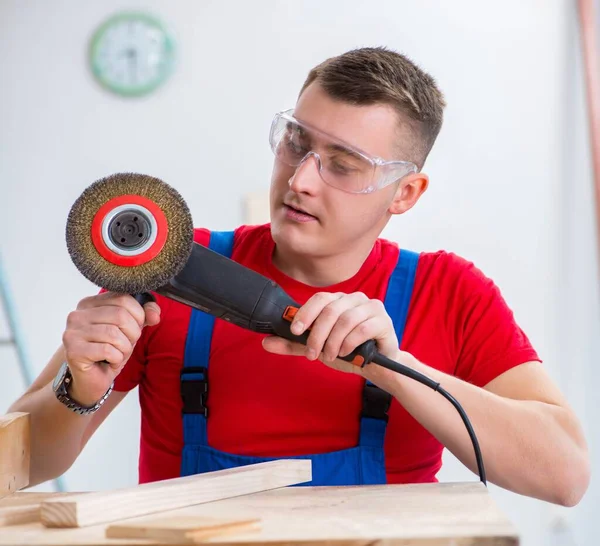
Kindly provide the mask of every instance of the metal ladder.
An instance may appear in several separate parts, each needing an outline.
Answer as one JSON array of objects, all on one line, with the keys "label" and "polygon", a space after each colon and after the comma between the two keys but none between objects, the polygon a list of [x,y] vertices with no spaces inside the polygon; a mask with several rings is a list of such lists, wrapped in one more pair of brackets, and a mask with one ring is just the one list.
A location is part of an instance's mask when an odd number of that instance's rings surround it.
[{"label": "metal ladder", "polygon": [[[9,337],[5,339],[0,339],[0,347],[9,346],[14,347],[22,379],[25,387],[29,387],[33,381],[33,377],[25,349],[25,344],[19,328],[14,305],[8,285],[7,277],[3,268],[1,254],[0,256],[0,298],[9,331]],[[53,480],[55,490],[60,492],[65,491],[63,480],[60,477]]]}]

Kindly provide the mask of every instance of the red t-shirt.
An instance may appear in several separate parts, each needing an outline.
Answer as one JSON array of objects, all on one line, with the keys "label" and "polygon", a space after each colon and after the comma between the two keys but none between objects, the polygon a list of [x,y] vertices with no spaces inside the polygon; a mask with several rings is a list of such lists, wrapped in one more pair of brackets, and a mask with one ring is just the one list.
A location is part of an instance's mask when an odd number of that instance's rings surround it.
[{"label": "red t-shirt", "polygon": [[[207,427],[209,445],[225,452],[254,456],[287,456],[322,453],[351,447],[357,445],[363,380],[360,376],[336,371],[318,361],[268,354],[261,346],[261,335],[216,319],[211,346],[208,405],[210,410]],[[451,253],[441,252],[420,254],[410,307],[401,347],[425,364],[482,387],[502,373],[519,364],[539,359],[526,336],[516,323],[498,288],[471,263]],[[180,387],[180,376],[191,308],[159,295],[157,299],[162,309],[160,325],[145,328],[132,355],[115,382],[115,390],[127,391],[138,385],[141,409],[141,437],[139,467],[139,483],[172,478],[180,475],[181,452],[183,444]],[[395,243],[380,238],[362,267],[352,278],[332,286],[315,288],[294,280],[276,269],[271,260],[274,245],[268,226],[242,226],[236,230],[232,259],[272,279],[301,305],[317,291],[346,292],[363,292],[370,298],[384,299],[388,280],[396,264],[399,250]],[[432,482],[440,468],[443,446],[394,399],[391,405],[385,443],[386,470],[388,483]],[[195,241],[207,246],[210,232],[199,228],[195,233]]]}]

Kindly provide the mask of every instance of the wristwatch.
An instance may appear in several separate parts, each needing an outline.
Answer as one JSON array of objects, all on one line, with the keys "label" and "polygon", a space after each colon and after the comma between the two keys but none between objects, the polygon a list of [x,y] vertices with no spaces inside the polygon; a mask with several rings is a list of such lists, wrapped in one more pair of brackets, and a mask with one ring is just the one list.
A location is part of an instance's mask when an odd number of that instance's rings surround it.
[{"label": "wristwatch", "polygon": [[71,410],[81,415],[88,415],[95,412],[102,406],[113,390],[114,382],[110,385],[107,391],[100,400],[99,400],[92,406],[82,406],[70,397],[68,393],[68,388],[72,380],[72,375],[67,363],[63,362],[53,382],[53,390],[58,400]]}]

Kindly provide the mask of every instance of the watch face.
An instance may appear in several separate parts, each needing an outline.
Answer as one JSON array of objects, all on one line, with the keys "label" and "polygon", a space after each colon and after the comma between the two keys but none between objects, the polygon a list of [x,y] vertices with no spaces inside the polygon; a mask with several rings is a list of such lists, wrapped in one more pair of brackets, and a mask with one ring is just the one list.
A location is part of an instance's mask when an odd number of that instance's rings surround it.
[{"label": "watch face", "polygon": [[53,382],[53,390],[55,391],[61,386],[63,382],[68,368],[66,362],[63,362]]},{"label": "watch face", "polygon": [[114,16],[103,24],[93,36],[90,51],[90,60],[93,74],[104,87],[121,95],[136,96],[147,94],[163,83],[171,72],[174,60],[174,51],[173,42],[165,28],[157,19],[142,13],[125,13]]}]

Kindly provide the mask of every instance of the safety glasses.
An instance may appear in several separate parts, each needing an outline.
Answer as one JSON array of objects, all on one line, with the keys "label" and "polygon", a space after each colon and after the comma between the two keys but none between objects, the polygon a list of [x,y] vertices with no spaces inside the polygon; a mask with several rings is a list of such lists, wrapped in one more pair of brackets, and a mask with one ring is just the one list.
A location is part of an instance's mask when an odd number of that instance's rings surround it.
[{"label": "safety glasses", "polygon": [[270,136],[270,146],[277,159],[291,167],[297,167],[311,157],[315,158],[321,178],[328,185],[350,193],[361,194],[371,193],[405,177],[409,173],[418,172],[415,163],[403,161],[387,161],[380,158],[371,156],[352,146],[324,132],[294,118],[292,109],[276,114],[271,125]]}]

